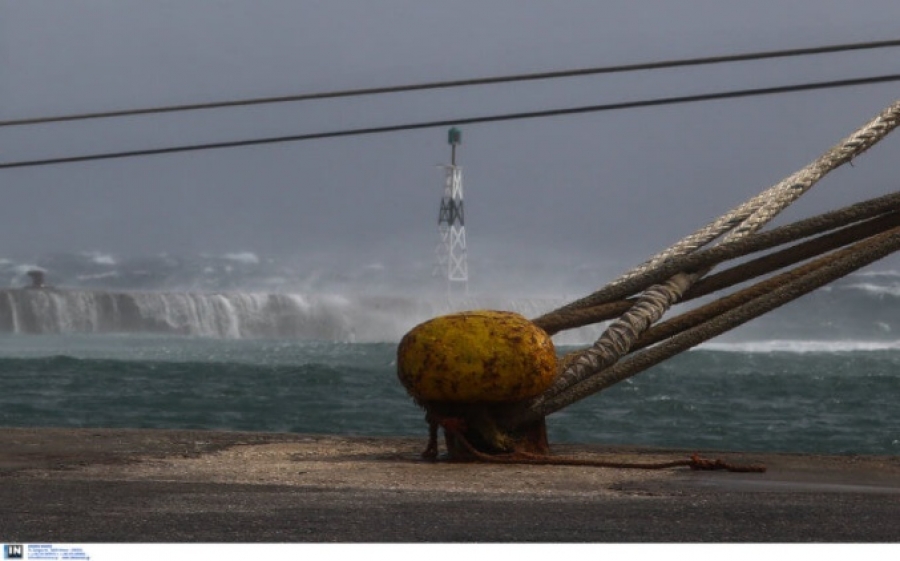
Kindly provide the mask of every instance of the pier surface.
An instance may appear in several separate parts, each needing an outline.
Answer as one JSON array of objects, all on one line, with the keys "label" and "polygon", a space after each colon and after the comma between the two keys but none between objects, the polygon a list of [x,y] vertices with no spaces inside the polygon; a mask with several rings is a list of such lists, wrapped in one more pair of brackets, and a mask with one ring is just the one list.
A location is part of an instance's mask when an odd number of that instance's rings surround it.
[{"label": "pier surface", "polygon": [[[227,432],[95,429],[0,428],[0,541],[5,543],[168,542],[900,542],[900,456],[876,457],[704,452],[704,456],[736,463],[763,463],[769,468],[766,473],[703,472],[680,468],[652,471],[593,467],[431,463],[418,459],[425,439],[377,438]],[[617,461],[651,462],[684,459],[692,452],[615,446],[555,445],[554,453]]]}]

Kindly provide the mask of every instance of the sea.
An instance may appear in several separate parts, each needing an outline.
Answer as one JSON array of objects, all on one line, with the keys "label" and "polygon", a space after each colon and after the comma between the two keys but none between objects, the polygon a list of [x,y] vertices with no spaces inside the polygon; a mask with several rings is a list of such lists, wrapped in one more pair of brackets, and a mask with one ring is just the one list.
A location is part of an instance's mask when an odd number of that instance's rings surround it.
[{"label": "sea", "polygon": [[[423,271],[395,274],[389,266],[370,264],[350,274],[319,269],[303,276],[284,262],[247,252],[179,257],[166,254],[128,259],[98,252],[75,252],[34,258],[0,257],[0,427],[56,427],[194,429],[423,438],[427,433],[423,415],[396,378],[396,346],[402,335],[416,324],[440,314],[466,309],[507,309],[533,318],[583,294],[455,294],[441,290],[426,292],[411,289],[410,278]],[[900,455],[900,272],[875,264],[548,417],[550,443],[591,443],[703,450],[882,455]],[[560,353],[588,345],[604,329],[601,324],[554,337]],[[26,288],[33,270],[44,271],[49,288]]]}]

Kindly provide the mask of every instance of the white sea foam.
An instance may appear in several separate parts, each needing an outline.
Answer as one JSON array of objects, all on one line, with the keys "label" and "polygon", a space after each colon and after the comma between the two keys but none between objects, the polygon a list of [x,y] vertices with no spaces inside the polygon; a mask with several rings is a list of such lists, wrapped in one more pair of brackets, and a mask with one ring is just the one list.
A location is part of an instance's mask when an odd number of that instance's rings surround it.
[{"label": "white sea foam", "polygon": [[848,285],[844,288],[860,290],[875,295],[885,295],[895,297],[900,296],[900,285],[881,285],[870,283],[857,283]]},{"label": "white sea foam", "polygon": [[107,272],[89,275],[77,275],[76,279],[80,281],[95,280],[99,280],[111,278],[116,278],[120,276],[120,273],[117,271],[109,271]]},{"label": "white sea foam", "polygon": [[857,277],[900,277],[900,271],[894,270],[880,270],[878,271],[867,271],[855,273],[848,278]]},{"label": "white sea foam", "polygon": [[116,259],[111,255],[102,253],[98,251],[90,251],[86,252],[83,252],[83,255],[90,258],[91,262],[98,265],[116,265],[117,263]]},{"label": "white sea foam", "polygon": [[46,273],[46,269],[34,264],[20,264],[13,267],[12,270],[16,275],[24,275],[33,270],[41,271]]},{"label": "white sea foam", "polygon": [[[396,296],[371,296],[334,293],[208,292],[190,292],[61,290],[57,291],[3,291],[8,302],[6,306],[15,321],[0,321],[0,330],[35,333],[152,332],[219,338],[287,338],[371,342],[397,341],[413,326],[432,317],[461,310],[490,308],[516,310],[528,317],[534,317],[546,310],[558,306],[560,302],[534,299],[469,299],[464,302]],[[559,345],[580,345],[589,343],[599,335],[597,326],[567,332],[553,338]],[[20,317],[29,317],[27,325],[19,321]]]},{"label": "white sea foam", "polygon": [[766,341],[731,342],[724,343],[718,342],[705,343],[695,348],[697,350],[708,350],[730,352],[753,353],[766,353],[783,352],[800,354],[805,353],[833,353],[842,352],[892,350],[900,349],[900,341],[879,341],[845,340],[828,341],[822,340],[772,340]]},{"label": "white sea foam", "polygon": [[[91,285],[95,303],[101,310],[98,323],[73,319],[87,312],[84,301],[63,298],[45,305],[23,293],[0,299],[7,317],[0,314],[0,328],[36,332],[87,329],[184,333],[227,338],[277,337],[375,341],[396,341],[415,324],[438,315],[469,309],[484,308],[514,310],[531,319],[584,295],[589,289],[577,291],[565,283],[518,288],[518,275],[510,274],[496,282],[484,275],[473,275],[470,298],[456,294],[451,300],[444,286],[431,279],[431,261],[384,261],[375,256],[357,263],[334,263],[324,259],[260,255],[239,249],[202,255],[109,256],[98,251],[0,260],[0,286],[16,287],[28,286],[27,272],[36,269],[48,271],[48,283],[63,289]],[[742,327],[730,341],[782,337],[788,341],[744,343],[709,343],[700,348],[754,352],[818,352],[894,348],[891,343],[877,342],[891,337],[900,327],[900,270],[861,272],[821,289],[825,299],[817,302],[815,294]],[[558,345],[584,346],[594,341],[603,332],[603,324],[557,334],[554,338]],[[156,294],[151,298],[128,297],[134,291]],[[484,263],[484,270],[503,265]],[[593,275],[591,271],[578,271],[578,275]]]},{"label": "white sea foam", "polygon": [[233,253],[228,253],[222,256],[226,259],[244,264],[259,264],[260,260],[258,256],[251,252],[237,252]]}]

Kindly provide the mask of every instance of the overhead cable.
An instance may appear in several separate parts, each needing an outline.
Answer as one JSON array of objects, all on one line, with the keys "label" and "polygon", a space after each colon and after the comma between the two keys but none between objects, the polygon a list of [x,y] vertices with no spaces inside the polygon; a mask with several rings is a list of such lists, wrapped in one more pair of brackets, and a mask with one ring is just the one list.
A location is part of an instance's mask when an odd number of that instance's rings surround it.
[{"label": "overhead cable", "polygon": [[365,135],[430,128],[568,115],[707,101],[856,86],[900,81],[900,74],[799,84],[681,96],[567,108],[431,121],[396,125],[379,126],[283,136],[136,150],[34,160],[0,163],[0,169],[38,166],[101,160],[250,146],[331,138]]},{"label": "overhead cable", "polygon": [[164,106],[136,109],[85,113],[56,116],[18,119],[0,121],[0,127],[29,125],[117,117],[132,116],[231,107],[281,103],[415,91],[452,88],[515,82],[556,79],[573,77],[671,68],[823,54],[894,47],[900,46],[900,39],[879,41],[828,45],[816,47],[754,52],[729,55],[681,59],[600,67],[455,80],[391,86],[321,92],[305,94]]}]

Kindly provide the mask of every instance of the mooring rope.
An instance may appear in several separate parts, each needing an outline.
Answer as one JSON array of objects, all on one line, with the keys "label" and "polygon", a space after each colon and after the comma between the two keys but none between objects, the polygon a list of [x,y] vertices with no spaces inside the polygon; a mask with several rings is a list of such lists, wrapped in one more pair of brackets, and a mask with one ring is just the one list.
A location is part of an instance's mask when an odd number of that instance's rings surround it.
[{"label": "mooring rope", "polygon": [[[648,279],[648,286],[662,281],[681,271],[695,271],[756,252],[772,248],[833,229],[884,214],[900,207],[900,193],[894,193],[865,201],[840,209],[805,219],[764,232],[759,232],[726,246],[718,245],[673,259],[660,266]],[[552,335],[562,331],[605,321],[620,316],[635,302],[619,299],[630,295],[634,292],[624,292],[614,300],[584,308],[553,310],[531,321]]]},{"label": "mooring rope", "polygon": [[[694,251],[725,232],[730,231],[719,244],[726,246],[746,238],[761,228],[813,186],[830,171],[850,161],[883,138],[900,123],[900,100],[811,163],[703,229],[677,243],[622,278],[626,280],[649,272],[659,263],[669,258]],[[606,369],[630,351],[631,347],[641,334],[679,300],[682,294],[710,270],[708,268],[694,273],[678,273],[665,283],[651,287],[642,294],[632,308],[612,323],[594,344],[569,363],[548,391],[549,395],[559,394]]]},{"label": "mooring rope", "polygon": [[[875,235],[900,226],[900,211],[849,227],[788,249],[738,266],[698,282],[683,295],[684,300],[697,298],[785,267]],[[633,352],[663,340],[677,333],[701,324],[729,310],[775,290],[789,278],[796,278],[821,266],[821,262],[799,267],[788,274],[772,278],[653,326],[643,333],[630,347]],[[551,388],[542,395],[543,399],[550,399],[565,388],[555,391]],[[561,367],[564,371],[576,357],[568,357]]]},{"label": "mooring rope", "polygon": [[[636,267],[628,271],[596,292],[560,308],[567,309],[584,308],[626,296],[646,287],[645,280],[656,268],[669,260],[692,252],[731,230],[737,228],[736,233],[730,236],[729,243],[744,236],[744,230],[755,231],[810,188],[827,173],[859,156],[893,130],[900,119],[900,101],[896,101],[868,123],[846,138],[809,165],[730,211],[710,224],[690,235]],[[621,291],[625,286],[636,287],[627,289],[623,295]]]},{"label": "mooring rope", "polygon": [[538,397],[518,414],[507,420],[514,425],[542,418],[567,406],[632,376],[662,361],[738,326],[882,258],[900,249],[900,226],[818,259],[804,266],[773,278],[769,289],[760,296],[733,308],[698,326],[685,330],[650,348],[636,353],[612,366],[550,397]]},{"label": "mooring rope", "polygon": [[[771,254],[766,255],[699,280],[681,296],[681,302],[687,302],[727,288],[832,250],[900,224],[900,212],[894,212],[860,222]],[[590,308],[570,311],[551,316],[543,316],[533,322],[551,335],[566,329],[571,329],[593,324],[620,316],[634,305],[635,299],[627,299],[611,302]]]},{"label": "mooring rope", "polygon": [[682,301],[687,301],[704,296],[769,273],[836,249],[900,225],[900,212],[894,212],[838,230],[790,247],[755,259],[703,278],[693,285],[682,297]]},{"label": "mooring rope", "polygon": [[[765,471],[762,466],[737,466],[696,456],[675,462],[633,463],[551,456],[519,450],[504,435],[524,428],[544,430],[544,418],[570,405],[876,261],[900,249],[900,192],[861,203],[763,233],[757,232],[830,172],[860,155],[900,125],[900,101],[895,102],[875,118],[808,165],[594,293],[533,320],[540,327],[553,333],[611,314],[619,315],[591,346],[561,359],[553,385],[536,398],[493,411],[484,420],[462,406],[451,415],[426,405],[430,441],[423,455],[436,460],[439,425],[448,437],[451,457],[489,462],[660,469],[685,465],[694,469],[730,469],[734,471]],[[657,325],[671,306],[687,299],[697,298],[790,266],[794,268]],[[717,264],[758,251],[779,247],[811,236],[815,237],[704,278]],[[477,450],[464,435],[483,438],[490,451]],[[718,244],[705,250],[700,248],[721,237]],[[475,420],[471,433],[465,427],[466,420]]]},{"label": "mooring rope", "polygon": [[[634,345],[633,350],[641,349],[654,344],[678,333],[711,320],[729,310],[751,301],[776,289],[788,279],[796,279],[815,270],[827,261],[819,260],[796,268],[782,275],[768,279],[651,327]],[[853,239],[846,239],[846,243],[853,243],[900,226],[900,213],[891,216],[894,220],[873,222],[869,228],[852,231]],[[750,267],[746,277],[731,279],[735,284],[767,272],[766,262]],[[795,259],[794,264],[809,257],[803,247],[798,249],[791,254]],[[707,289],[703,285],[706,280],[716,280],[713,276],[696,283],[692,289],[697,288]],[[698,296],[706,295],[707,290],[700,290]],[[828,247],[821,247],[821,253],[828,251]],[[745,269],[744,265],[734,269]],[[709,287],[718,289],[723,287]],[[840,238],[849,238],[847,235]],[[726,270],[723,274],[731,272]]]},{"label": "mooring rope", "polygon": [[578,383],[591,375],[612,365],[629,352],[633,344],[641,334],[667,311],[696,280],[696,275],[682,273],[675,275],[668,282],[650,287],[624,315],[611,324],[592,346],[579,352],[567,365],[547,391],[546,395],[554,395]]}]

